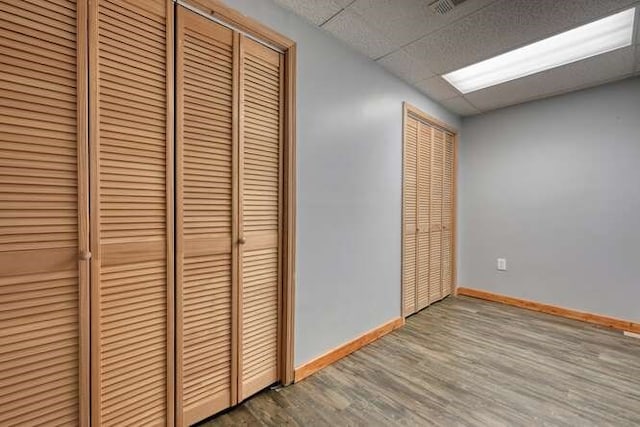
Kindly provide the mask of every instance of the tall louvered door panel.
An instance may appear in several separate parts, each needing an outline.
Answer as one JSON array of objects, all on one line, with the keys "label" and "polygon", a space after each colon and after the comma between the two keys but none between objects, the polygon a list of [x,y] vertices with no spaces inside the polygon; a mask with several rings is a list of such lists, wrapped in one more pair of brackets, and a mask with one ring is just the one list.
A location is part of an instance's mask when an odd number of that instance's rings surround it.
[{"label": "tall louvered door panel", "polygon": [[91,0],[89,17],[90,69],[91,98],[90,103],[92,278],[91,304],[92,420],[94,426],[148,425],[164,425],[173,423],[173,303],[173,224],[172,161],[173,141],[172,35],[173,4],[167,0]]},{"label": "tall louvered door panel", "polygon": [[420,310],[428,306],[431,301],[430,296],[429,282],[430,278],[430,238],[429,227],[431,215],[430,208],[431,174],[431,161],[432,139],[431,127],[423,123],[418,123],[418,164],[417,197],[418,203],[417,262],[417,309]]},{"label": "tall louvered door panel", "polygon": [[429,303],[435,302],[443,298],[442,285],[443,244],[442,240],[443,230],[443,198],[444,168],[444,132],[437,128],[431,127],[432,136],[431,159],[431,174],[430,203],[429,210],[430,214],[429,239]]},{"label": "tall louvered door panel", "polygon": [[243,36],[240,41],[240,235],[239,263],[240,295],[239,386],[239,400],[243,399],[277,381],[279,377],[278,367],[280,306],[281,302],[280,276],[281,218],[281,167],[283,60],[282,55]]},{"label": "tall louvered door panel", "polygon": [[453,282],[454,278],[453,252],[454,244],[453,240],[454,232],[454,203],[455,191],[454,187],[455,173],[455,139],[453,135],[447,132],[445,136],[444,160],[443,185],[442,227],[442,250],[443,254],[442,271],[442,291],[443,297],[450,295],[453,291],[454,286]]},{"label": "tall louvered door panel", "polygon": [[190,425],[230,406],[235,400],[234,368],[232,345],[237,342],[234,336],[232,276],[235,250],[232,250],[235,232],[233,224],[235,188],[234,175],[237,142],[234,138],[234,56],[232,31],[178,6],[177,13],[177,151],[177,217],[177,295],[177,396],[178,424]]},{"label": "tall louvered door panel", "polygon": [[416,244],[417,240],[417,171],[418,123],[415,119],[407,117],[405,124],[405,137],[403,177],[404,181],[403,198],[403,222],[402,275],[403,297],[403,312],[405,316],[411,315],[417,311],[416,299],[417,295],[416,288],[417,272],[416,268],[417,252]]},{"label": "tall louvered door panel", "polygon": [[86,117],[84,113],[86,65],[83,60],[86,13],[85,3],[61,0],[25,1],[0,1],[0,423],[4,426],[87,425],[88,355],[86,328],[87,318],[88,261],[79,259],[79,252],[88,250],[86,171]]}]

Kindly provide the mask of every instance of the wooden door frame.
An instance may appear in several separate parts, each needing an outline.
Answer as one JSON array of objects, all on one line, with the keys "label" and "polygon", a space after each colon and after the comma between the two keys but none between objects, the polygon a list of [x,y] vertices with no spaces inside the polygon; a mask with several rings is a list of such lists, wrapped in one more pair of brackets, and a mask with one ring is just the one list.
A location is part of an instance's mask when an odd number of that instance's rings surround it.
[{"label": "wooden door frame", "polygon": [[408,118],[413,118],[428,125],[440,128],[453,134],[454,138],[453,192],[452,197],[452,216],[453,220],[452,233],[452,251],[453,255],[452,264],[452,294],[455,294],[457,289],[457,191],[458,151],[458,137],[459,133],[457,128],[426,113],[406,101],[403,104],[402,135],[402,187],[401,210],[401,276],[400,289],[401,315],[404,319],[408,315],[405,311],[404,302],[404,272],[403,263],[404,259],[405,227],[405,214],[404,210],[406,194],[405,181],[407,131]]},{"label": "wooden door frame", "polygon": [[176,413],[176,296],[176,264],[175,251],[176,247],[175,220],[176,213],[175,209],[176,187],[175,177],[176,163],[175,116],[176,118],[175,99],[176,88],[175,83],[175,9],[172,0],[164,0],[166,11],[166,33],[165,37],[166,51],[166,157],[166,215],[166,249],[167,283],[167,334],[166,341],[168,349],[173,349],[173,351],[168,351],[166,356],[167,366],[167,382],[166,386],[167,400],[167,424],[171,426],[175,425]]},{"label": "wooden door frame", "polygon": [[220,0],[181,0],[181,2],[200,11],[241,32],[245,33],[252,38],[265,42],[282,51],[284,56],[284,107],[282,148],[283,152],[282,189],[283,199],[281,216],[282,220],[282,249],[281,254],[282,276],[281,290],[282,300],[282,313],[280,313],[280,336],[278,364],[280,381],[285,385],[293,383],[294,377],[294,314],[295,292],[296,205],[296,43],[292,40],[227,6]]},{"label": "wooden door frame", "polygon": [[88,65],[88,0],[79,0],[76,5],[77,44],[76,48],[77,92],[77,167],[78,179],[77,183],[78,199],[78,244],[79,324],[79,415],[78,424],[82,427],[90,426],[90,315],[90,264],[91,252],[90,241],[89,190],[90,186],[89,175],[89,113],[88,106],[89,98]]}]

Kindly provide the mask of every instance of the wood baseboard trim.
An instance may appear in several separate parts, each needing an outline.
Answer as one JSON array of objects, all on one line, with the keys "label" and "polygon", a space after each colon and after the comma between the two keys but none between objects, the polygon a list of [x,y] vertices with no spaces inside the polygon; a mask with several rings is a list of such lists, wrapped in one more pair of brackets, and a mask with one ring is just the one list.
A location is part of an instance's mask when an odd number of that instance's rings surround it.
[{"label": "wood baseboard trim", "polygon": [[608,317],[596,314],[588,313],[556,306],[536,302],[474,289],[461,287],[457,289],[457,295],[471,297],[501,303],[526,309],[545,313],[607,327],[623,331],[635,333],[640,333],[640,323]]},{"label": "wood baseboard trim", "polygon": [[351,341],[344,344],[328,352],[321,356],[306,363],[295,369],[294,376],[294,381],[298,382],[354,352],[363,347],[375,341],[385,335],[401,327],[405,324],[405,319],[399,317],[372,330]]}]

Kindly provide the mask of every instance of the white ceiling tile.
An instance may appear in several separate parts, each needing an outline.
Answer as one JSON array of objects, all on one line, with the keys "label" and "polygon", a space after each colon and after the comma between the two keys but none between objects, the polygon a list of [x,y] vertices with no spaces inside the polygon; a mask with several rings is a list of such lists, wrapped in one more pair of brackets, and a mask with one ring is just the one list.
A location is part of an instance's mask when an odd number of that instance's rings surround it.
[{"label": "white ceiling tile", "polygon": [[531,100],[567,92],[626,77],[632,74],[634,62],[634,46],[625,48],[539,73],[523,78],[467,94],[465,96],[472,104],[484,111],[490,110]]},{"label": "white ceiling tile", "polygon": [[[274,0],[279,4],[290,9],[328,31],[371,58],[393,73],[460,114],[465,115],[565,92],[634,74],[640,75],[640,0],[468,0],[448,14],[436,16],[427,6],[434,0]],[[463,97],[445,81],[436,76],[556,34],[632,6],[639,7],[636,17],[636,46],[627,51],[607,54],[602,58],[595,58],[473,93]]]},{"label": "white ceiling tile", "polygon": [[431,98],[438,101],[445,99],[452,98],[460,95],[460,93],[452,87],[452,86],[440,76],[436,76],[431,78],[417,82],[415,86],[420,90]]},{"label": "white ceiling tile", "polygon": [[471,104],[464,98],[460,96],[442,101],[441,102],[444,107],[453,112],[462,116],[467,116],[480,113],[480,111]]},{"label": "white ceiling tile", "polygon": [[278,4],[292,11],[298,15],[303,17],[310,21],[316,25],[320,25],[337,13],[352,2],[352,0],[273,0]]},{"label": "white ceiling tile", "polygon": [[376,59],[389,53],[397,49],[399,46],[395,45],[369,24],[364,21],[357,13],[347,8],[324,24],[322,27],[330,32],[353,47],[371,58]]},{"label": "white ceiling tile", "polygon": [[394,74],[399,77],[410,83],[414,83],[421,80],[434,76],[434,74],[428,68],[428,66],[425,61],[420,61],[413,58],[405,51],[400,49],[385,56],[377,61],[380,64]]},{"label": "white ceiling tile", "polygon": [[454,23],[407,46],[407,52],[414,57],[428,62],[432,71],[438,74],[442,74],[567,30],[617,11],[632,4],[635,0],[535,0],[499,0],[480,10],[459,20]]},{"label": "white ceiling tile", "polygon": [[380,30],[382,34],[394,43],[401,45],[414,41],[428,33],[438,30],[460,18],[485,6],[497,0],[468,0],[445,15],[436,14],[430,10],[429,5],[434,0],[356,0],[349,8],[355,11],[369,23]]}]

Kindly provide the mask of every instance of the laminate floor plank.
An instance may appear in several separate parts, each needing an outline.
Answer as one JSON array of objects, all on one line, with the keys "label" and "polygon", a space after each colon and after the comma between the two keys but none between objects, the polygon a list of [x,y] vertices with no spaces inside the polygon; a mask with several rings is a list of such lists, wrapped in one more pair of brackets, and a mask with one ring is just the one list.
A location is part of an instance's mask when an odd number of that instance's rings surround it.
[{"label": "laminate floor plank", "polygon": [[408,318],[405,326],[300,382],[288,387],[264,391],[233,409],[201,424],[206,427],[233,425],[264,426],[415,426],[640,426],[640,340],[624,336],[618,331],[496,303],[465,297],[450,297]]}]

